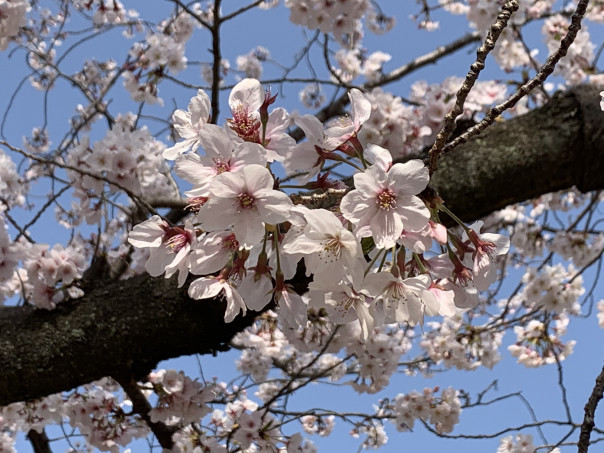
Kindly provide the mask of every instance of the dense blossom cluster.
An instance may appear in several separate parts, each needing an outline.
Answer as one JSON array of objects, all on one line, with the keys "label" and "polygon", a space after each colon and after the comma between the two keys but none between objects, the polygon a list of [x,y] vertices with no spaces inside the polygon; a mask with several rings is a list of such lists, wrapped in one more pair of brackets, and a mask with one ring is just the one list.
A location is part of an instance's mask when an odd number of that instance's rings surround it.
[{"label": "dense blossom cluster", "polygon": [[[135,226],[128,240],[133,246],[153,248],[145,268],[152,274],[170,276],[178,269],[182,286],[188,272],[202,276],[190,284],[189,293],[195,300],[223,294],[227,300],[226,321],[249,309],[261,310],[270,300],[273,293],[286,322],[294,327],[303,327],[307,324],[306,306],[326,310],[332,322],[340,324],[358,320],[365,340],[378,325],[396,322],[422,323],[424,315],[452,315],[456,313],[455,299],[459,307],[467,307],[465,288],[472,280],[478,289],[485,290],[494,280],[493,259],[507,251],[508,241],[497,234],[481,234],[478,227],[466,228],[465,234],[450,233],[451,246],[458,252],[429,258],[422,255],[435,243],[448,244],[447,234],[438,233],[437,214],[442,205],[434,205],[432,213],[418,195],[428,184],[428,171],[418,159],[396,164],[387,149],[371,144],[363,146],[355,136],[370,116],[371,103],[359,90],[351,90],[352,115],[323,125],[313,116],[296,117],[294,121],[305,131],[308,141],[297,146],[283,131],[289,124],[288,114],[280,108],[269,113],[267,108],[274,100],[255,79],[245,79],[232,90],[229,101],[233,117],[224,128],[206,123],[209,113],[209,98],[201,91],[191,101],[188,111],[177,111],[174,117],[178,134],[186,140],[164,151],[164,157],[175,160],[176,173],[193,184],[189,199],[196,212],[194,223],[174,227],[156,217]],[[355,188],[341,199],[339,218],[333,211],[294,206],[286,194],[278,190],[267,163],[283,161],[286,170],[292,172],[311,167],[310,172],[298,176],[304,182],[317,175],[327,160],[342,160],[341,154],[361,157],[354,178]],[[288,290],[283,280],[291,277],[301,257],[312,280],[305,303]],[[372,268],[363,257],[363,241],[370,237],[376,257],[391,258],[390,271]]]},{"label": "dense blossom cluster", "polygon": [[[126,71],[121,75],[124,79],[124,87],[130,92],[131,98],[137,102],[145,102],[151,104],[158,103],[162,104],[163,100],[158,96],[158,83],[166,71],[175,75],[187,68],[187,59],[185,55],[185,44],[191,38],[195,23],[188,14],[178,14],[177,16],[169,19],[162,23],[156,32],[149,33],[144,41],[134,43],[129,54],[129,60],[125,67]],[[199,4],[195,11],[201,12]]]},{"label": "dense blossom cluster", "polygon": [[394,402],[395,412],[398,414],[394,422],[399,431],[408,431],[413,429],[416,420],[420,419],[433,425],[438,433],[447,433],[453,430],[454,425],[458,423],[461,410],[461,404],[458,397],[459,392],[451,388],[442,389],[440,397],[435,396],[439,388],[425,388],[422,393],[414,392],[398,395]]},{"label": "dense blossom cluster", "polygon": [[[357,136],[363,145],[376,144],[388,149],[395,158],[415,153],[419,149],[432,143],[442,124],[443,118],[455,103],[455,95],[463,81],[457,77],[448,77],[440,84],[428,84],[423,81],[413,83],[409,99],[417,105],[406,105],[401,99],[376,87],[366,95],[371,103],[371,114]],[[463,115],[463,119],[471,119],[485,112],[493,104],[504,100],[507,90],[505,84],[489,81],[487,82],[478,82],[468,96]]]},{"label": "dense blossom cluster", "polygon": [[[108,189],[112,192],[126,189],[136,194],[145,193],[147,197],[168,196],[175,193],[176,189],[162,156],[165,145],[154,138],[146,127],[135,128],[133,114],[117,117],[113,128],[109,130],[104,138],[91,146],[87,136],[76,146],[71,148],[65,162],[77,170],[73,170],[68,173],[72,179],[76,197],[80,199],[79,208],[79,221],[85,220],[89,224],[96,223],[103,214],[96,199],[102,196],[109,182]],[[86,172],[83,177],[81,173],[82,170]]]},{"label": "dense blossom cluster", "polygon": [[369,1],[365,0],[342,0],[335,2],[326,2],[319,0],[285,0],[285,4],[290,10],[290,21],[296,24],[302,25],[312,30],[319,30],[323,33],[332,33],[336,40],[343,45],[348,45],[358,42],[362,35],[360,21],[366,14],[370,30],[379,33],[391,29],[394,24],[394,18],[388,17],[374,10]]},{"label": "dense blossom cluster", "polygon": [[118,398],[115,393],[118,388],[117,384],[109,378],[104,379],[80,389],[68,396],[60,395],[51,395],[39,400],[22,403],[15,403],[0,409],[0,428],[6,436],[2,439],[7,443],[1,444],[9,452],[15,451],[8,435],[16,430],[26,431],[33,430],[41,433],[45,426],[54,423],[60,423],[64,420],[68,421],[72,428],[77,428],[89,444],[104,451],[119,452],[121,446],[128,445],[133,439],[145,437],[150,430],[140,417],[129,415],[131,403],[127,400]]},{"label": "dense blossom cluster", "polygon": [[482,366],[493,368],[499,361],[501,357],[498,351],[502,341],[503,333],[490,331],[485,329],[475,328],[470,325],[464,325],[462,317],[451,317],[441,323],[435,322],[429,323],[431,331],[425,335],[420,344],[434,363],[465,370],[472,370]]},{"label": "dense blossom cluster", "polygon": [[[532,65],[537,54],[526,47],[522,37],[518,30],[524,24],[542,17],[546,17],[541,31],[550,53],[554,51],[559,47],[560,40],[566,35],[569,23],[566,18],[559,14],[552,15],[554,0],[527,1],[523,0],[519,2],[519,9],[511,18],[512,27],[504,29],[501,37],[497,42],[494,55],[498,62],[504,69],[511,70],[520,67],[528,67]],[[590,70],[593,59],[595,46],[591,41],[589,33],[584,27],[579,33],[567,56],[561,61],[555,70],[570,84],[578,84],[585,80]],[[485,36],[498,15],[501,2],[494,1],[472,0],[451,2],[447,0],[439,0],[443,7],[454,14],[465,14],[472,25]],[[602,5],[590,5],[589,19],[596,21],[602,21]]]}]

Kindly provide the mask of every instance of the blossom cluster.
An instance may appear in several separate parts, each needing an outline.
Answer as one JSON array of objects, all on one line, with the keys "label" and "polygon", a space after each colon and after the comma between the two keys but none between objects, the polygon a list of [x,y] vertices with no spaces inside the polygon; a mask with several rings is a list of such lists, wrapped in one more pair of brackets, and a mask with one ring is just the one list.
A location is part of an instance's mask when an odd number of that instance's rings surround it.
[{"label": "blossom cluster", "polygon": [[177,74],[187,68],[187,59],[185,55],[185,44],[191,38],[194,27],[194,20],[187,14],[179,14],[169,20],[164,21],[156,32],[149,33],[144,41],[134,43],[129,53],[129,60],[125,65],[126,70],[122,75],[124,82],[124,86],[134,101],[152,104],[158,103],[162,105],[163,101],[158,95],[158,83],[166,71]]},{"label": "blossom cluster", "polygon": [[[417,150],[432,143],[442,124],[443,119],[447,112],[451,110],[455,102],[455,94],[463,82],[459,77],[448,77],[440,84],[431,84],[421,81],[414,83],[411,88],[410,99],[416,106],[405,105],[401,99],[376,87],[365,95],[371,103],[371,114],[357,135],[362,145],[376,144],[388,149],[394,158],[410,155],[417,152]],[[466,101],[462,118],[472,119],[475,115],[486,112],[490,106],[505,99],[507,89],[505,84],[489,81],[487,82],[477,82]]]},{"label": "blossom cluster", "polygon": [[25,200],[24,195],[28,189],[27,185],[17,170],[17,167],[9,155],[2,150],[0,150],[0,197],[3,201],[0,205],[0,212],[3,212],[7,208],[9,208],[23,204]]},{"label": "blossom cluster", "polygon": [[18,35],[20,28],[26,25],[27,22],[26,15],[31,8],[28,0],[12,0],[10,1],[4,1],[0,3],[0,51],[6,49],[11,39]]},{"label": "blossom cluster", "polygon": [[[532,453],[536,451],[533,441],[532,435],[528,434],[527,435],[518,433],[514,436],[506,436],[500,440],[500,444],[496,452],[497,453]],[[555,448],[549,451],[552,453],[560,453],[560,448]]]},{"label": "blossom cluster", "polygon": [[530,306],[538,306],[557,313],[568,313],[577,314],[581,311],[578,303],[579,297],[586,291],[583,287],[583,280],[581,275],[576,274],[574,267],[570,264],[567,270],[560,263],[553,266],[546,266],[539,272],[534,268],[529,268],[523,279],[526,284],[523,289],[522,296]]},{"label": "blossom cluster", "polygon": [[[552,14],[554,0],[541,0],[537,1],[520,1],[518,10],[509,18],[513,27],[504,28],[493,52],[500,66],[508,71],[532,65],[538,52],[528,50],[516,29],[528,22],[539,18],[546,17],[541,32],[550,53],[556,51],[568,30],[568,21],[562,14]],[[568,84],[575,85],[585,80],[591,69],[595,47],[585,26],[583,26],[565,58],[560,61],[556,68],[556,73],[563,77]],[[498,15],[501,3],[493,1],[451,1],[439,0],[445,9],[454,14],[465,14],[472,25],[485,36]],[[603,17],[601,5],[591,5],[587,15],[590,20],[601,22]]]},{"label": "blossom cluster", "polygon": [[[592,63],[595,53],[595,44],[592,42],[587,28],[584,25],[577,34],[572,46],[568,50],[566,55],[556,67],[555,72],[560,75],[570,84],[575,85],[581,83],[586,79],[587,75],[592,69]],[[548,50],[552,53],[558,49],[561,41],[567,33],[569,24],[566,19],[561,15],[555,15],[544,21],[542,32],[547,44]]]},{"label": "blossom cluster", "polygon": [[118,0],[75,0],[73,5],[82,10],[89,11],[93,11],[93,21],[98,26],[105,24],[117,24],[124,23],[127,19],[128,16],[135,16],[136,12],[127,12],[125,9],[123,4]]},{"label": "blossom cluster", "polygon": [[285,0],[285,4],[290,10],[290,21],[295,24],[301,25],[313,30],[319,30],[323,33],[332,33],[336,40],[343,45],[350,45],[358,41],[362,33],[360,25],[360,21],[363,16],[367,15],[369,29],[379,34],[390,29],[394,26],[394,18],[384,16],[381,12],[379,15],[367,0],[347,0],[335,2],[326,2],[318,0]]},{"label": "blossom cluster", "polygon": [[482,366],[491,368],[498,363],[501,357],[498,351],[502,341],[503,333],[482,329],[465,324],[462,318],[457,316],[445,319],[442,323],[434,322],[428,323],[432,330],[424,335],[420,345],[436,364],[443,364],[447,367],[453,367],[463,370],[472,370]]},{"label": "blossom cluster", "polygon": [[[469,370],[496,365],[506,323],[515,325],[516,343],[507,349],[523,364],[533,367],[565,359],[572,351],[574,341],[561,341],[571,315],[577,315],[583,290],[582,269],[602,254],[603,235],[541,229],[534,218],[548,209],[571,210],[585,200],[576,192],[543,196],[529,212],[511,207],[498,215],[513,236],[515,256],[538,257],[546,249],[573,263],[527,268],[519,294],[498,303],[500,317],[487,314],[494,297],[480,299],[479,292],[489,290],[500,271],[498,258],[507,253],[509,240],[482,223],[446,228],[440,217],[456,218],[427,188],[429,173],[423,162],[408,156],[433,142],[463,80],[451,77],[438,84],[414,83],[408,102],[377,87],[365,93],[355,88],[350,91],[351,114],[328,121],[271,107],[277,100],[257,82],[270,51],[258,46],[236,60],[237,70],[246,76],[229,95],[230,117],[222,127],[211,123],[211,101],[200,89],[185,110],[176,110],[172,117],[174,145],[167,148],[131,114],[111,118],[105,96],[122,70],[126,88],[136,102],[157,103],[159,81],[188,67],[184,49],[198,22],[179,8],[134,45],[121,71],[115,62],[88,60],[70,79],[90,98],[72,120],[74,146],[59,144],[56,165],[30,163],[22,177],[10,157],[0,150],[0,298],[16,295],[39,308],[51,309],[63,299],[82,295],[78,284],[91,257],[101,250],[111,264],[121,260],[129,267],[122,278],[145,270],[152,276],[176,277],[194,299],[216,298],[226,301],[225,322],[251,311],[264,312],[259,320],[231,343],[242,351],[236,367],[247,378],[245,387],[201,383],[175,370],[159,370],[138,386],[152,404],[149,419],[175,427],[175,450],[314,452],[317,448],[299,434],[284,435],[279,405],[298,385],[318,379],[349,386],[357,392],[375,393],[384,390],[396,370],[431,372],[434,365]],[[0,410],[0,450],[13,450],[14,431],[42,430],[46,424],[68,421],[93,447],[113,451],[150,432],[112,381],[106,380],[69,393],[13,405]],[[362,17],[375,32],[387,31],[394,23],[366,0],[285,0],[295,23],[334,35],[343,47],[335,52],[332,81],[351,83],[361,76],[374,87],[383,81],[390,54],[361,49]],[[11,208],[25,204],[29,180],[64,166],[76,199],[70,208],[56,201],[57,219],[69,229],[82,223],[100,226],[87,240],[75,234],[66,247],[35,244],[24,229],[13,242],[5,227]],[[439,433],[451,432],[462,409],[457,391],[428,389],[397,396],[383,411],[355,425],[352,434],[365,436],[363,448],[377,448],[388,441],[382,420],[390,418],[401,431],[411,429],[418,420],[432,424]],[[46,41],[29,27],[23,31],[34,35],[26,45],[35,88],[50,89],[60,73],[59,41]],[[118,23],[126,36],[143,25],[119,0],[73,0],[75,7],[94,14],[94,28]],[[522,1],[513,25],[547,15],[542,31],[552,52],[567,31],[567,20],[550,13],[553,1]],[[191,186],[186,192],[189,215],[175,222],[156,214],[143,222],[141,217],[154,199],[179,197],[165,160],[172,162],[174,173]],[[557,70],[571,84],[587,77],[595,49],[585,28]],[[461,120],[476,119],[506,97],[506,82],[479,82],[468,95]],[[537,55],[528,51],[510,26],[500,40],[494,55],[505,70],[528,66]],[[483,34],[492,23],[501,1],[443,1],[443,9],[466,15]],[[6,47],[24,25],[28,1],[0,1],[0,50]],[[330,435],[337,419],[327,412],[296,416],[305,434]],[[48,130],[36,128],[22,146],[39,157],[51,148]],[[113,127],[96,144],[80,133],[104,113]],[[534,450],[530,436],[503,439],[499,451],[518,453]],[[325,100],[319,81],[300,93],[305,103],[317,109]],[[136,206],[112,219],[109,210],[124,190]],[[212,6],[190,5],[200,21],[214,22]],[[59,13],[41,12],[40,30],[61,23]],[[522,308],[540,313],[539,319],[513,320]],[[402,360],[417,345],[424,355],[403,364]],[[588,15],[602,21],[602,6],[592,3]],[[212,84],[211,66],[204,65],[202,78]],[[220,61],[221,77],[231,70],[229,61]],[[598,303],[598,319],[604,327],[604,302]],[[298,143],[290,134],[294,127],[306,137]],[[252,386],[261,405],[246,397]],[[274,7],[279,0],[265,0],[260,8]],[[433,29],[436,23],[424,22],[422,28]],[[138,222],[124,238],[131,221]],[[489,320],[481,326],[474,316]],[[306,287],[290,284],[306,280]]]},{"label": "blossom cluster", "polygon": [[528,367],[537,367],[542,365],[555,363],[563,360],[572,353],[576,341],[572,340],[565,343],[559,338],[565,334],[569,320],[568,316],[564,315],[559,315],[554,320],[543,322],[535,319],[530,321],[524,326],[517,326],[513,328],[517,336],[517,340],[515,344],[509,346],[508,349],[513,356],[518,358],[518,362],[523,364]]},{"label": "blossom cluster", "polygon": [[416,420],[420,419],[433,425],[435,429],[438,433],[447,433],[453,430],[454,425],[458,423],[461,412],[461,403],[459,399],[459,392],[451,388],[443,389],[439,397],[435,396],[440,388],[437,387],[433,388],[425,388],[422,393],[416,392],[398,395],[394,402],[394,410],[398,415],[393,423],[399,431],[409,431],[413,429]]},{"label": "blossom cluster", "polygon": [[214,399],[215,395],[212,386],[205,386],[175,370],[160,370],[149,375],[149,382],[153,385],[153,390],[158,396],[158,401],[155,406],[149,413],[150,418],[152,422],[163,422],[168,424],[184,426],[202,418],[212,410],[206,403]]},{"label": "blossom cluster", "polygon": [[[472,306],[475,289],[486,290],[495,279],[494,258],[507,252],[509,241],[499,234],[481,233],[478,223],[459,234],[447,231],[438,221],[438,211],[445,208],[440,201],[428,208],[418,196],[428,184],[428,170],[419,159],[395,164],[389,150],[373,144],[362,145],[356,136],[371,114],[371,101],[357,89],[350,92],[352,115],[324,124],[312,115],[297,116],[292,120],[306,133],[307,141],[297,145],[285,131],[290,121],[287,112],[280,108],[267,112],[275,98],[266,93],[257,80],[245,79],[234,88],[228,99],[233,117],[222,127],[207,123],[210,105],[208,96],[201,90],[192,100],[187,111],[179,110],[174,114],[175,128],[182,141],[164,151],[164,157],[175,161],[174,172],[194,186],[188,191],[189,205],[196,215],[181,225],[172,225],[157,216],[135,226],[128,241],[136,247],[151,247],[151,253],[145,267],[154,276],[179,274],[179,285],[183,285],[189,273],[202,276],[190,283],[189,295],[196,300],[223,295],[227,298],[226,322],[249,309],[260,311],[273,299],[279,307],[280,321],[294,329],[308,324],[307,307],[325,311],[332,323],[345,324],[358,320],[364,340],[380,325],[399,322],[415,324],[423,323],[424,315],[453,316],[457,310]],[[350,164],[355,168],[353,189],[344,194],[339,204],[339,211],[293,204],[289,196],[280,190],[271,170],[278,162],[305,187],[324,189],[346,187],[340,182],[331,182],[319,174],[328,159]],[[303,299],[284,282],[293,277],[300,259],[312,281]],[[449,245],[451,253],[424,257],[434,244]],[[368,244],[375,264],[381,256],[382,265],[374,268],[363,256]]]},{"label": "blossom cluster", "polygon": [[77,146],[71,147],[65,161],[71,166],[78,169],[68,171],[73,186],[74,194],[80,201],[78,208],[79,221],[85,220],[89,224],[96,223],[103,213],[97,200],[101,198],[107,186],[110,192],[126,189],[137,195],[144,192],[146,197],[165,196],[175,193],[176,189],[169,175],[169,170],[162,158],[164,145],[153,137],[146,127],[134,128],[134,116],[130,114],[117,117],[115,123],[102,140],[98,141],[91,146],[87,135]]},{"label": "blossom cluster", "polygon": [[10,404],[0,410],[0,429],[5,435],[0,441],[0,445],[4,446],[2,442],[6,441],[6,451],[11,451],[13,438],[10,434],[18,430],[27,432],[33,430],[41,433],[45,426],[66,420],[72,428],[77,429],[91,446],[114,453],[118,453],[122,447],[130,443],[133,439],[146,437],[150,430],[141,418],[130,413],[131,402],[126,399],[121,400],[114,393],[118,388],[115,382],[107,377],[84,387],[68,395],[54,394],[35,401]]}]

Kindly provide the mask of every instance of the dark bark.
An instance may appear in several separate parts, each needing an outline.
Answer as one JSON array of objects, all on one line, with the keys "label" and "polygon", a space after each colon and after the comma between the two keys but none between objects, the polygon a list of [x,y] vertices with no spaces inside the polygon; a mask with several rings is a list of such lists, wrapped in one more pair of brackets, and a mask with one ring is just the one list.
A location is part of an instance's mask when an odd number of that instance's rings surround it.
[{"label": "dark bark", "polygon": [[446,155],[440,162],[431,182],[451,210],[465,221],[474,220],[511,204],[538,197],[543,194],[575,187],[584,192],[604,188],[604,115],[599,106],[599,88],[591,86],[581,86],[569,92],[556,94],[548,105],[520,117],[493,125],[483,133]]},{"label": "dark bark", "polygon": [[[0,405],[30,399],[73,388],[104,376],[131,376],[141,379],[161,360],[188,354],[212,354],[226,349],[230,338],[253,321],[255,314],[251,312],[229,324],[223,323],[224,301],[191,301],[184,289],[177,289],[173,282],[144,275],[129,280],[98,284],[81,299],[61,304],[53,311],[4,307],[0,312]],[[432,182],[449,207],[466,221],[472,220],[512,203],[523,201],[546,193],[576,186],[584,192],[604,188],[604,156],[601,151],[604,140],[604,115],[599,108],[598,88],[581,87],[570,92],[557,95],[548,106],[518,118],[496,124],[484,133],[444,157]]]},{"label": "dark bark", "polygon": [[218,300],[195,301],[189,298],[185,288],[176,288],[175,281],[143,275],[124,281],[103,283],[80,299],[59,304],[57,308],[51,311],[21,307],[3,307],[0,313],[0,405],[22,400],[26,400],[69,389],[105,376],[115,376],[119,380],[130,373],[140,380],[161,360],[188,354],[214,354],[225,349],[232,336],[250,324],[257,314],[251,312],[245,317],[240,316],[227,325],[223,321],[225,303]]}]

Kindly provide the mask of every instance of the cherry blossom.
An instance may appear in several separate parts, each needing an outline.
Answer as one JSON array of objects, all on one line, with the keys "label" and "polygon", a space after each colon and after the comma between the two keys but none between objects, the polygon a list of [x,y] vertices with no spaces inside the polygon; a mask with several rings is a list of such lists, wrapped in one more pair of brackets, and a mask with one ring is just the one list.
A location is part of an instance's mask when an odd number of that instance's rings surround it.
[{"label": "cherry blossom", "polygon": [[425,227],[429,219],[429,212],[423,203],[416,195],[426,187],[428,180],[428,171],[421,161],[413,160],[404,163],[397,163],[393,165],[389,154],[385,149],[375,146],[368,148],[368,160],[375,158],[376,162],[363,173],[354,174],[355,190],[351,191],[342,200],[341,205],[342,215],[356,226],[355,230],[360,237],[373,236],[377,248],[392,248],[405,229],[412,231],[419,231]]},{"label": "cherry blossom", "polygon": [[[174,277],[163,294],[189,295],[182,309],[214,304],[232,337],[185,339],[183,349],[239,354],[236,377],[204,373],[197,379],[173,368],[146,373],[151,362],[135,353],[116,367],[119,383],[108,377],[90,384],[72,372],[79,387],[36,399],[0,407],[0,450],[13,451],[21,431],[32,437],[53,425],[72,427],[63,434],[72,450],[120,451],[135,439],[144,438],[168,451],[313,453],[318,448],[301,434],[329,436],[342,424],[364,449],[384,446],[393,430],[408,431],[422,423],[439,436],[470,437],[459,424],[462,407],[489,406],[482,398],[495,387],[480,391],[432,388],[397,395],[387,389],[397,372],[409,381],[452,369],[467,371],[494,367],[506,353],[526,367],[559,366],[572,352],[578,340],[564,337],[597,300],[592,266],[601,262],[604,240],[599,213],[603,195],[571,189],[507,207],[467,227],[449,208],[460,200],[438,182],[444,173],[417,160],[434,141],[468,81],[444,73],[428,82],[413,78],[426,63],[469,55],[490,30],[502,31],[491,54],[496,80],[478,80],[467,95],[452,138],[481,129],[514,91],[537,73],[546,75],[541,61],[577,28],[577,13],[570,27],[571,9],[586,2],[520,1],[507,26],[493,24],[504,2],[487,0],[389,3],[364,0],[284,0],[285,11],[308,39],[292,65],[270,59],[277,49],[256,46],[246,55],[227,55],[226,48],[217,49],[231,20],[253,9],[261,25],[278,0],[258,1],[234,13],[223,1],[224,12],[211,2],[175,5],[164,17],[145,18],[116,0],[72,0],[44,9],[44,1],[0,0],[0,48],[11,61],[24,60],[26,70],[13,96],[6,96],[0,155],[0,298],[10,318],[42,320],[31,335],[61,326],[72,314],[93,303],[112,304],[97,297],[140,283],[157,284],[139,275]],[[584,81],[594,85],[604,81],[596,66],[596,27],[586,28],[586,21],[604,22],[602,2],[590,2],[579,34],[554,71],[553,78],[500,115],[492,129],[513,124],[509,119],[558,97],[553,90],[566,90],[573,102],[581,100],[572,85]],[[408,42],[446,24],[446,14],[463,14],[473,32],[404,61],[378,49],[364,37],[367,30],[382,34],[396,24],[387,10],[414,7]],[[292,409],[316,383],[379,396],[374,406],[344,413],[330,404]],[[109,60],[75,59],[79,45],[116,30],[129,42]],[[65,338],[93,349],[97,324],[110,334],[124,328],[121,318],[96,316],[86,330],[71,325]],[[529,434],[513,433],[505,427],[497,452],[521,453],[553,447],[535,444]],[[170,312],[150,311],[146,315],[165,314],[162,321],[142,327],[166,340],[167,356],[177,329],[162,329],[171,322]],[[44,106],[24,107],[43,116],[11,115],[23,108],[21,90],[41,90]],[[66,230],[49,244],[45,239],[48,216]],[[198,28],[211,32],[212,52],[199,51]],[[59,101],[73,117],[56,118],[45,108]],[[318,45],[322,47],[325,71],[315,73]],[[513,289],[492,283],[506,276],[517,279]],[[596,303],[598,324],[604,327],[604,300]],[[295,111],[293,89],[305,107],[319,112]],[[539,50],[525,25],[544,37]],[[403,76],[411,90],[388,87]],[[104,342],[120,354],[124,348],[117,340]],[[186,111],[171,106],[184,102],[182,96],[191,97]],[[141,299],[150,306],[155,300],[130,298],[139,313]],[[80,353],[64,349],[54,360]],[[71,87],[77,91],[74,100],[62,95]],[[572,119],[589,121],[590,115],[571,115]],[[494,405],[508,396],[488,396]],[[448,158],[466,156],[458,148]],[[590,95],[597,109],[597,88]],[[159,93],[174,100],[164,105]],[[68,128],[56,130],[57,120]]]},{"label": "cherry blossom", "polygon": [[478,290],[485,291],[496,279],[496,273],[492,267],[494,259],[498,256],[506,254],[509,249],[510,242],[508,238],[502,235],[491,233],[484,233],[479,235],[480,228],[483,224],[480,222],[475,222],[467,232],[471,242],[475,249],[472,253],[473,265],[473,278],[474,284]]},{"label": "cherry blossom", "polygon": [[181,110],[176,110],[172,117],[174,128],[179,138],[185,139],[184,140],[165,150],[162,156],[166,159],[173,160],[180,155],[188,151],[195,151],[199,145],[199,135],[201,130],[208,121],[210,113],[210,100],[207,94],[203,90],[199,90],[196,96],[191,99],[187,111]]},{"label": "cherry blossom", "polygon": [[347,277],[351,278],[363,270],[364,262],[359,256],[361,251],[360,244],[353,234],[343,227],[341,222],[332,212],[321,209],[305,209],[301,212],[307,222],[300,233],[283,244],[283,252],[287,254],[299,254],[304,255],[308,274],[313,273],[316,281],[322,278],[328,278],[335,283],[342,278]]},{"label": "cherry blossom", "polygon": [[210,189],[210,199],[200,210],[197,217],[203,228],[210,231],[226,228],[232,225],[236,237],[241,247],[250,248],[262,240],[265,230],[265,224],[277,224],[287,220],[292,203],[284,193],[273,190],[273,179],[268,170],[260,165],[253,164],[244,167],[237,173],[222,173],[216,177]]},{"label": "cherry blossom", "polygon": [[247,311],[246,306],[241,296],[235,287],[224,276],[220,275],[217,277],[202,277],[195,280],[189,285],[188,293],[191,298],[196,299],[206,299],[214,297],[222,292],[227,303],[227,307],[224,318],[226,322],[230,322],[241,312],[243,316]]},{"label": "cherry blossom", "polygon": [[196,234],[190,221],[182,227],[177,226],[171,227],[158,216],[154,216],[150,219],[135,226],[129,235],[128,241],[136,247],[152,247],[151,253],[145,267],[151,276],[158,276],[164,273],[167,279],[178,271],[178,280],[179,286],[183,286],[188,274],[190,252],[196,243]]},{"label": "cherry blossom", "polygon": [[220,174],[226,172],[236,171],[246,165],[256,164],[264,166],[267,162],[264,149],[261,145],[253,143],[234,143],[223,128],[208,123],[198,134],[198,142],[204,149],[206,156],[201,156],[195,153],[185,154],[176,159],[174,170],[176,174],[194,185],[193,189],[186,193],[190,196],[208,196],[209,188],[213,183],[215,177]]}]

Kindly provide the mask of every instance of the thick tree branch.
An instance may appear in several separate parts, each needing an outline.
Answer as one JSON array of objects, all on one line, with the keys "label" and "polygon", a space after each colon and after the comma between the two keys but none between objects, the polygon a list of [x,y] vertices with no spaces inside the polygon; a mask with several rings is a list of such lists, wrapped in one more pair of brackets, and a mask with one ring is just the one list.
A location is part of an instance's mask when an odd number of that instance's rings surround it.
[{"label": "thick tree branch", "polygon": [[0,405],[35,398],[69,389],[105,376],[123,376],[130,372],[139,379],[147,375],[160,360],[187,354],[212,354],[225,349],[232,336],[250,324],[257,314],[252,312],[226,325],[223,321],[225,303],[218,300],[195,301],[189,298],[185,288],[178,289],[173,281],[143,275],[125,281],[111,282],[97,286],[81,299],[60,304],[55,310],[49,311],[24,307],[5,307],[0,310],[0,367],[3,371],[0,380]]},{"label": "thick tree branch", "polygon": [[[105,376],[125,376],[132,372],[136,379],[142,378],[161,360],[188,354],[209,354],[226,349],[232,336],[252,323],[256,314],[251,313],[228,324],[223,323],[224,302],[190,300],[185,289],[178,289],[173,282],[144,275],[125,281],[99,284],[81,299],[60,304],[54,311],[7,307],[0,309],[0,405],[35,398],[73,388]],[[450,208],[465,220],[472,220],[510,204],[536,197],[542,194],[575,186],[584,191],[604,188],[604,156],[601,151],[604,140],[604,114],[599,110],[598,87],[581,87],[555,96],[550,104],[525,116],[496,124],[442,159],[432,183]]]},{"label": "thick tree branch", "polygon": [[557,93],[549,104],[520,117],[495,124],[478,136],[441,159],[438,171],[433,175],[431,186],[436,188],[447,205],[454,213],[466,221],[474,220],[511,204],[538,197],[543,194],[575,187],[584,192],[604,188],[604,115],[599,106],[599,88],[592,86],[580,86],[569,92]]},{"label": "thick tree branch", "polygon": [[41,433],[39,433],[35,430],[30,430],[26,436],[30,442],[35,453],[53,453],[51,449],[49,444],[49,440],[45,431],[43,429]]}]

